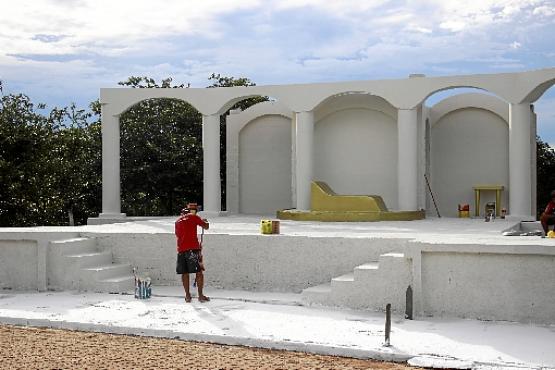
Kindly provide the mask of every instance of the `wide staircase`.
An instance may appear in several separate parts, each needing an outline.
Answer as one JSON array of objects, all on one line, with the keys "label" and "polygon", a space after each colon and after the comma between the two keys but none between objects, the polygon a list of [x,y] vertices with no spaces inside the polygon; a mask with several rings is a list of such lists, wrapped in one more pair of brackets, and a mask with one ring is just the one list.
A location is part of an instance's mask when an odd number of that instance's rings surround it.
[{"label": "wide staircase", "polygon": [[379,256],[379,260],[362,264],[354,268],[354,272],[333,278],[330,283],[308,288],[302,291],[303,302],[309,305],[313,304],[344,307],[356,309],[366,309],[376,311],[380,311],[385,309],[386,304],[391,303],[393,312],[401,313],[406,312],[407,298],[407,290],[412,281],[411,260],[402,253],[387,253]]},{"label": "wide staircase", "polygon": [[59,290],[73,290],[112,293],[123,293],[132,292],[134,288],[134,278],[131,265],[113,263],[112,251],[100,251],[94,238],[79,237],[63,240],[49,242],[48,269],[48,288]]}]

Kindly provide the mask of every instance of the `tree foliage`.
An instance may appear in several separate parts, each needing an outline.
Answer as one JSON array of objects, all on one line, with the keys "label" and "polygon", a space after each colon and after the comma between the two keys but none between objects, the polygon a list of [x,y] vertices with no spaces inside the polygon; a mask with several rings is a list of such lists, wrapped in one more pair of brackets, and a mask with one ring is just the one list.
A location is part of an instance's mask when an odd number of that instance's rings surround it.
[{"label": "tree foliage", "polygon": [[76,108],[75,104],[62,108],[53,107],[48,113],[44,104],[34,105],[27,95],[21,94],[1,95],[0,104],[0,226],[23,226],[68,224],[70,213],[78,223],[82,223],[97,210],[99,205],[100,181],[98,174],[100,170],[100,126],[99,121],[88,123],[95,115]]},{"label": "tree foliage", "polygon": [[538,216],[542,213],[550,199],[550,192],[555,190],[555,150],[546,143],[542,141],[538,136],[537,139],[537,206]]}]

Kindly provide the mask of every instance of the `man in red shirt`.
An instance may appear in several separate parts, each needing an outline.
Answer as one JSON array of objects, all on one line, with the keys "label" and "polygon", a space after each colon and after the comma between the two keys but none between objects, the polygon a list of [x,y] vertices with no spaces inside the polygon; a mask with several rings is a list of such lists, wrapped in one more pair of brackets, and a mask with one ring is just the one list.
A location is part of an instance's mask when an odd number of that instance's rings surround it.
[{"label": "man in red shirt", "polygon": [[198,240],[197,233],[197,226],[208,229],[209,225],[206,219],[202,219],[196,214],[198,208],[196,203],[189,203],[186,208],[181,211],[181,216],[175,221],[175,233],[177,240],[177,256],[176,273],[182,275],[182,281],[185,292],[185,298],[186,302],[191,302],[189,274],[196,273],[196,280],[198,291],[198,298],[199,302],[206,302],[211,300],[203,294],[204,276],[203,272],[204,268],[202,259],[201,246]]},{"label": "man in red shirt", "polygon": [[545,234],[547,234],[549,230],[549,225],[551,225],[555,224],[555,190],[554,190],[550,193],[551,199],[548,203],[545,210],[542,214],[540,218],[540,221],[544,230]]}]

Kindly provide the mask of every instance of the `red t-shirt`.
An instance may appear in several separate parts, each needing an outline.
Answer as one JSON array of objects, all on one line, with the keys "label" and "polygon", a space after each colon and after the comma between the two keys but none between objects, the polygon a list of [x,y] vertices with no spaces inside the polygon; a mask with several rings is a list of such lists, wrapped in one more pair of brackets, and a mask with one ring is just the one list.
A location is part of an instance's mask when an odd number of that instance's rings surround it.
[{"label": "red t-shirt", "polygon": [[555,214],[555,203],[552,199],[547,205],[545,210],[544,213],[546,215],[551,215]]},{"label": "red t-shirt", "polygon": [[177,249],[178,253],[190,250],[200,249],[199,242],[197,236],[197,226],[200,226],[204,228],[208,226],[198,215],[190,214],[179,217],[175,223],[175,234],[177,238]]}]

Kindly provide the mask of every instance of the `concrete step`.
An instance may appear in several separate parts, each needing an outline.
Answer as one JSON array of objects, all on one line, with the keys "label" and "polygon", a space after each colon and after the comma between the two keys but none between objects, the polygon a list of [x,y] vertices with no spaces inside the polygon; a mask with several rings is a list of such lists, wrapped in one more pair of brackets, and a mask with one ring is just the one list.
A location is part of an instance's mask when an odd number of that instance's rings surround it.
[{"label": "concrete step", "polygon": [[329,301],[331,296],[331,283],[324,284],[304,289],[301,294],[302,302],[308,305],[314,304],[329,305]]},{"label": "concrete step", "polygon": [[335,294],[337,290],[341,291],[347,289],[351,289],[354,283],[354,273],[350,273],[334,278],[331,281],[331,286],[332,294]]},{"label": "concrete step", "polygon": [[109,293],[124,293],[133,294],[134,290],[134,275],[122,275],[100,280],[95,283],[94,291],[98,292]]},{"label": "concrete step", "polygon": [[365,264],[355,267],[354,272],[354,277],[355,281],[364,281],[368,279],[372,279],[376,277],[379,272],[379,262],[375,261],[373,262],[365,263]]},{"label": "concrete step", "polygon": [[78,237],[79,238],[74,238],[50,242],[50,248],[54,250],[59,250],[61,254],[65,254],[72,255],[81,253],[85,253],[94,252],[97,250],[96,241],[94,238],[90,238]]},{"label": "concrete step", "polygon": [[81,270],[93,281],[96,282],[120,276],[132,276],[132,269],[131,265],[127,264],[110,264],[85,268]]},{"label": "concrete step", "polygon": [[100,252],[90,252],[77,254],[67,255],[63,256],[69,263],[74,264],[80,268],[85,268],[97,266],[110,265],[112,262],[112,253],[109,251],[104,251]]}]

